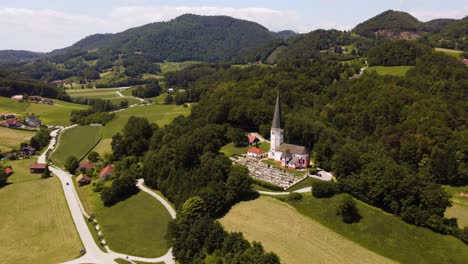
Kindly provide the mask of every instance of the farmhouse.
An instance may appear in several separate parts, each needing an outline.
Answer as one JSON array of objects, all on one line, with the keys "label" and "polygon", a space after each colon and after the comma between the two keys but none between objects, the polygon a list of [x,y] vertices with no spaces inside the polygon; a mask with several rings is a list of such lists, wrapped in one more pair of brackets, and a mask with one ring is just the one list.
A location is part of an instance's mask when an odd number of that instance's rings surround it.
[{"label": "farmhouse", "polygon": [[100,176],[99,176],[101,181],[104,181],[112,177],[114,168],[113,167],[112,165],[108,165],[100,172]]},{"label": "farmhouse", "polygon": [[250,146],[256,146],[260,140],[253,134],[249,134],[248,137],[248,142]]},{"label": "farmhouse", "polygon": [[91,162],[87,161],[86,162],[82,162],[79,166],[76,171],[79,172],[85,172],[89,171],[93,168],[93,164]]},{"label": "farmhouse", "polygon": [[36,150],[36,149],[30,146],[26,146],[21,149],[21,154],[24,156],[33,156],[35,154]]},{"label": "farmhouse", "polygon": [[17,117],[13,114],[2,114],[2,116],[1,116],[3,120],[14,119]]},{"label": "farmhouse", "polygon": [[8,119],[2,122],[2,126],[9,128],[16,128],[21,127],[21,121],[19,119],[13,118],[15,119]]},{"label": "farmhouse", "polygon": [[28,125],[28,126],[33,127],[40,127],[41,125],[41,120],[35,116],[27,116],[25,120]]},{"label": "farmhouse", "polygon": [[266,155],[266,153],[262,150],[258,148],[254,147],[252,148],[250,148],[247,153],[247,156],[258,158],[264,158]]},{"label": "farmhouse", "polygon": [[89,177],[85,174],[80,174],[80,175],[76,177],[76,181],[79,187],[81,187],[81,186],[89,184],[91,180],[90,177]]},{"label": "farmhouse", "polygon": [[32,163],[30,166],[30,173],[43,173],[45,170],[47,166],[47,164],[39,163]]},{"label": "farmhouse", "polygon": [[17,100],[21,100],[19,101],[23,100],[24,96],[23,98],[23,95],[15,95],[10,98],[12,99]]},{"label": "farmhouse", "polygon": [[13,174],[13,171],[11,167],[6,167],[4,170],[4,172],[8,175],[6,176],[11,176],[9,175]]},{"label": "farmhouse", "polygon": [[271,129],[271,143],[270,150],[268,154],[268,158],[280,163],[282,167],[293,169],[304,169],[309,167],[310,161],[309,151],[305,147],[291,144],[284,143],[284,129],[282,128],[281,115],[280,99],[279,94],[277,96],[275,109],[274,116]]}]

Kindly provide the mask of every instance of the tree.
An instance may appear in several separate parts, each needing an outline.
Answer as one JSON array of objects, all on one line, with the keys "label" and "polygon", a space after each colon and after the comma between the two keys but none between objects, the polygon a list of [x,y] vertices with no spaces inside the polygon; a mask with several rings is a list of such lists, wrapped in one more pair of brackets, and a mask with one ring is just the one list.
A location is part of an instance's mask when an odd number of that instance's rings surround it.
[{"label": "tree", "polygon": [[226,183],[227,191],[226,197],[229,202],[232,202],[240,198],[244,195],[249,193],[251,191],[251,187],[253,180],[249,175],[249,172],[247,168],[241,165],[234,165],[230,172]]},{"label": "tree", "polygon": [[49,167],[50,166],[46,166],[46,167],[44,171],[45,172],[43,172],[41,177],[43,178],[47,178],[51,177],[51,173]]},{"label": "tree", "polygon": [[199,197],[199,196],[195,196],[190,198],[183,204],[181,212],[181,219],[183,219],[187,221],[192,222],[206,215],[208,211],[207,210],[206,205],[202,198]]},{"label": "tree", "polygon": [[361,218],[361,216],[356,206],[356,202],[354,200],[351,196],[346,195],[342,200],[340,203],[337,214],[342,216],[342,218],[343,222],[349,224],[357,222],[359,222]]},{"label": "tree", "polygon": [[69,173],[74,174],[76,170],[79,166],[79,164],[78,159],[74,156],[69,156],[66,161],[65,164],[65,168]]},{"label": "tree", "polygon": [[166,103],[164,104],[172,104],[174,101],[174,97],[171,95],[167,95],[165,98],[164,102]]},{"label": "tree", "polygon": [[94,151],[91,151],[88,155],[88,159],[89,161],[94,163],[99,161],[100,160],[100,156],[98,152]]},{"label": "tree", "polygon": [[248,140],[243,130],[239,128],[232,128],[228,129],[227,137],[233,142],[236,147],[240,147],[246,145],[246,144],[248,141]]},{"label": "tree", "polygon": [[312,184],[312,194],[314,197],[321,198],[327,198],[331,197],[337,192],[337,188],[336,184],[332,181],[314,181]]}]

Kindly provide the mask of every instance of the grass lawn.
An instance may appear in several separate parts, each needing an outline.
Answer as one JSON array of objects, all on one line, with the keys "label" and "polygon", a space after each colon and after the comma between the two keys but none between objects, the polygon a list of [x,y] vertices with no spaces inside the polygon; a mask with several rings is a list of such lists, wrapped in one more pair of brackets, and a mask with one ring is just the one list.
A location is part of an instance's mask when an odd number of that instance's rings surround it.
[{"label": "grass lawn", "polygon": [[76,97],[95,98],[106,99],[117,98],[119,97],[116,92],[120,90],[119,88],[100,88],[96,89],[81,89],[71,90],[69,89],[65,91],[71,96],[69,97]]},{"label": "grass lawn", "polygon": [[105,239],[111,249],[120,253],[134,255],[144,257],[156,257],[164,255],[169,248],[164,237],[167,231],[167,225],[171,218],[164,206],[157,200],[146,193],[141,191],[137,194],[111,207],[103,207],[99,194],[92,191],[93,186],[88,185],[78,188],[81,198],[86,209],[89,213],[93,213],[98,221]]},{"label": "grass lawn", "polygon": [[443,186],[445,191],[446,191],[451,195],[452,207],[448,208],[445,214],[447,218],[448,217],[454,217],[458,219],[458,223],[459,227],[463,228],[464,226],[468,226],[468,197],[461,197],[459,193],[468,193],[468,186],[457,187],[447,186]]},{"label": "grass lawn", "polygon": [[395,76],[404,77],[408,71],[414,67],[415,66],[371,66],[373,67],[369,67],[364,71],[375,71],[380,75],[391,75]]},{"label": "grass lawn", "polygon": [[336,233],[314,220],[302,215],[291,206],[274,198],[263,196],[255,200],[236,204],[225,217],[220,220],[224,227],[229,231],[241,231],[249,241],[258,241],[262,243],[266,251],[272,251],[279,255],[283,263],[293,264],[312,263],[392,263],[392,261],[375,253]]},{"label": "grass lawn", "polygon": [[0,189],[0,220],[0,247],[1,263],[59,263],[79,257],[79,250],[83,247],[70,214],[60,182],[56,177],[41,180],[40,175],[29,174],[29,164],[35,160],[18,160],[7,163],[13,166],[15,173],[7,180],[12,183]]},{"label": "grass lawn", "polygon": [[18,102],[20,101],[9,99],[11,98],[0,97],[0,112],[19,114],[19,115],[34,114],[41,119],[43,124],[50,125],[69,125],[70,114],[72,110],[76,110],[83,109],[87,108],[87,106],[76,104],[71,103],[53,99],[54,105],[50,105],[30,103]]},{"label": "grass lawn", "polygon": [[[228,157],[231,157],[235,155],[239,155],[246,154],[248,150],[249,149],[253,147],[254,146],[237,147],[231,142],[221,148],[220,152],[224,154]],[[270,144],[267,142],[261,142],[259,146],[259,148],[266,152],[268,152],[270,147]]]},{"label": "grass lawn", "polygon": [[161,68],[161,72],[164,74],[168,72],[170,72],[177,71],[192,65],[200,63],[201,62],[195,61],[186,61],[184,62],[164,62],[159,64]]},{"label": "grass lawn", "polygon": [[337,233],[379,254],[403,263],[465,263],[468,258],[468,253],[467,246],[454,237],[441,235],[424,228],[418,227],[405,223],[400,219],[377,208],[371,206],[357,200],[358,208],[362,217],[360,223],[350,224],[344,224],[339,216],[335,215],[339,203],[343,195],[339,195],[326,199],[317,199],[308,194],[301,202],[290,202],[300,213],[322,224]]},{"label": "grass lawn", "polygon": [[312,183],[316,181],[322,181],[316,178],[308,177],[306,178],[300,182],[290,187],[287,191],[295,191],[303,188],[310,187],[311,187]]},{"label": "grass lawn", "polygon": [[53,162],[58,166],[63,167],[68,157],[72,155],[76,157],[80,160],[84,158],[91,149],[94,148],[101,138],[102,132],[102,127],[84,126],[78,126],[61,133],[59,137],[59,141],[57,149],[53,152],[52,157]]},{"label": "grass lawn", "polygon": [[8,151],[14,148],[19,149],[21,143],[29,141],[31,137],[32,137],[37,133],[34,131],[30,131],[0,127],[0,139],[1,137],[0,146],[0,150],[7,151]]},{"label": "grass lawn", "polygon": [[440,48],[435,48],[436,51],[445,53],[446,54],[450,56],[452,56],[457,58],[461,58],[463,53],[463,51],[459,50],[450,49]]}]

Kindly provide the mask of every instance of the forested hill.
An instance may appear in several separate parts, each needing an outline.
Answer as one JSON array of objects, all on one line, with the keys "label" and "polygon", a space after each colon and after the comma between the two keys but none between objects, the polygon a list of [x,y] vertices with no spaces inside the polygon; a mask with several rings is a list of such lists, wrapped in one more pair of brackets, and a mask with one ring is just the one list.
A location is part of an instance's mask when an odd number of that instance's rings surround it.
[{"label": "forested hill", "polygon": [[14,61],[20,61],[33,59],[41,57],[43,53],[34,52],[22,50],[0,50],[0,61],[7,61],[5,62]]},{"label": "forested hill", "polygon": [[181,61],[193,60],[202,61],[226,61],[237,55],[243,50],[264,44],[274,39],[277,35],[266,28],[256,23],[224,16],[203,16],[187,14],[167,22],[157,22],[134,28],[115,34],[98,34],[87,37],[68,48],[52,52],[52,54],[63,53],[78,49],[90,50],[95,48],[108,49],[121,54],[142,53],[156,60]]}]

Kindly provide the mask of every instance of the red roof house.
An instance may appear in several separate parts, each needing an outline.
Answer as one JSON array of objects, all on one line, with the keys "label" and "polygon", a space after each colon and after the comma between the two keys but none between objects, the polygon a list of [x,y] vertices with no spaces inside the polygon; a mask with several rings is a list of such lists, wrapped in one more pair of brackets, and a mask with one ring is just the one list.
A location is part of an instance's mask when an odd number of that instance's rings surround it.
[{"label": "red roof house", "polygon": [[47,166],[47,164],[39,163],[32,163],[30,166],[30,173],[43,173],[45,169]]},{"label": "red roof house", "polygon": [[13,170],[11,168],[7,167],[8,168],[5,168],[4,172],[5,170],[5,172],[8,176],[12,174],[13,174]]},{"label": "red roof house", "polygon": [[86,162],[82,162],[77,169],[77,171],[88,171],[92,169],[93,168],[93,164],[91,162],[87,161]]},{"label": "red roof house", "polygon": [[261,158],[265,157],[265,152],[262,150],[258,148],[254,147],[248,150],[247,155],[252,157]]},{"label": "red roof house", "polygon": [[251,134],[250,135],[249,133],[248,138],[249,145],[254,145],[258,142],[260,141],[255,135]]},{"label": "red roof house", "polygon": [[111,176],[112,178],[113,171],[114,169],[112,165],[107,165],[100,173],[100,180],[103,181],[104,181],[110,178]]}]

